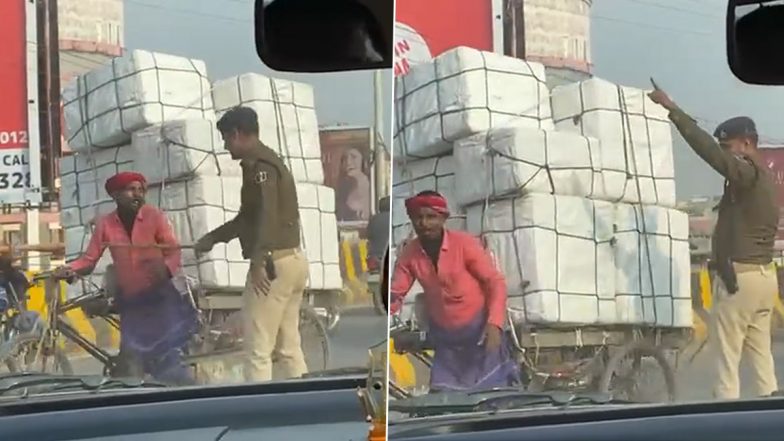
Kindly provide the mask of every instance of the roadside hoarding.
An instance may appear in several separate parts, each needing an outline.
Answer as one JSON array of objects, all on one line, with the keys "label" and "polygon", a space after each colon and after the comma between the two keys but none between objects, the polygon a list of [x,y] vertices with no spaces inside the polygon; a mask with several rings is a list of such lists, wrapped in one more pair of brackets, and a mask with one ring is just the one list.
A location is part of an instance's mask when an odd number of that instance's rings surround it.
[{"label": "roadside hoarding", "polygon": [[765,163],[769,169],[776,185],[777,195],[777,201],[779,208],[779,224],[777,236],[777,248],[782,248],[784,243],[779,243],[780,241],[784,242],[784,146],[777,146],[775,147],[764,147],[760,148],[760,152]]},{"label": "roadside hoarding", "polygon": [[396,9],[395,76],[404,75],[411,65],[437,56],[450,49],[460,46],[466,46],[485,51],[497,51],[499,26],[495,17],[500,2],[491,0],[396,0]]},{"label": "roadside hoarding", "polygon": [[3,46],[0,52],[0,94],[2,101],[0,108],[0,204],[40,203],[41,199],[40,184],[40,149],[38,132],[37,41],[36,16],[36,2],[2,0],[0,4],[0,15],[3,19],[3,24],[0,28],[0,40]]},{"label": "roadside hoarding", "polygon": [[320,129],[320,138],[322,161],[326,185],[334,189],[337,220],[342,224],[364,224],[370,219],[372,204],[372,170],[371,129],[367,127],[329,127]]}]

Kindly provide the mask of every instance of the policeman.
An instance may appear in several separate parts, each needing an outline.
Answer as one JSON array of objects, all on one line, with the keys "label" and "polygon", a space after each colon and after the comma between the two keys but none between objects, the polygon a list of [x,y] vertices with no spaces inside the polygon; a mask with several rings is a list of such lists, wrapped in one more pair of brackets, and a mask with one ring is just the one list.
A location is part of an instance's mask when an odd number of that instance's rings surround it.
[{"label": "policeman", "polygon": [[268,381],[272,379],[272,354],[275,353],[287,378],[299,377],[307,372],[299,331],[299,312],[309,274],[309,265],[300,247],[300,223],[297,194],[294,178],[276,153],[260,141],[258,117],[253,108],[237,107],[225,113],[217,123],[217,127],[232,158],[240,161],[243,176],[240,211],[236,217],[198,240],[195,247],[197,253],[209,252],[216,243],[226,243],[236,238],[240,241],[243,257],[251,261],[243,294],[243,338],[247,353],[244,373],[247,381]]},{"label": "policeman", "polygon": [[662,90],[655,88],[649,98],[668,109],[670,119],[685,140],[698,155],[725,178],[724,192],[718,207],[718,217],[713,236],[712,255],[716,275],[714,279],[715,319],[715,345],[718,355],[718,371],[714,392],[715,398],[730,399],[739,398],[739,366],[744,348],[755,375],[754,386],[758,396],[767,396],[778,389],[771,346],[770,326],[772,312],[778,288],[776,269],[772,259],[778,219],[774,182],[760,158],[757,147],[758,136],[754,122],[748,117],[732,118],[719,125],[712,136],[698,127],[697,123],[674,103]]}]

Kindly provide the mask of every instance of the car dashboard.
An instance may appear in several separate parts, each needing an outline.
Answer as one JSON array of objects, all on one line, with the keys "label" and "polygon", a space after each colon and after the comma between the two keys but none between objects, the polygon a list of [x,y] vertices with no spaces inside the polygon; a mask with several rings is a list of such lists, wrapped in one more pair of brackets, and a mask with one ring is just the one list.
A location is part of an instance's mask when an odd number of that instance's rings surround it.
[{"label": "car dashboard", "polygon": [[202,388],[187,388],[156,391],[128,392],[51,399],[21,398],[7,404],[0,402],[0,439],[11,439],[45,441],[53,440],[160,441],[237,441],[267,439],[306,440],[360,440],[368,438],[369,425],[357,391],[366,384],[366,378],[349,378],[300,381],[284,384],[266,384]]},{"label": "car dashboard", "polygon": [[449,418],[428,418],[409,420],[398,423],[391,423],[388,432],[390,440],[445,441],[466,441],[480,439],[484,441],[655,441],[693,441],[699,439],[714,441],[754,441],[781,440],[784,432],[784,400],[776,397],[756,400],[703,403],[692,403],[664,406],[653,405],[605,408],[601,406],[584,409],[553,410],[546,412],[507,412],[470,417],[456,415]]}]

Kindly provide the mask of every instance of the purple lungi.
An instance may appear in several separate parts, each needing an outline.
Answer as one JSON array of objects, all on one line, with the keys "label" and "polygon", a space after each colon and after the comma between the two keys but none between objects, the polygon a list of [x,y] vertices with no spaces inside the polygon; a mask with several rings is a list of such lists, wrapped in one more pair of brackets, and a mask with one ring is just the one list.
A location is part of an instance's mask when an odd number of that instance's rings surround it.
[{"label": "purple lungi", "polygon": [[179,292],[170,279],[146,292],[132,297],[117,296],[117,305],[120,315],[121,355],[134,366],[159,381],[177,384],[192,384],[193,380],[189,370],[182,360],[183,350],[197,329],[198,323],[197,313],[190,301]]},{"label": "purple lungi", "polygon": [[513,386],[519,383],[519,367],[512,356],[507,334],[502,333],[502,342],[498,350],[488,351],[484,343],[478,344],[482,339],[486,323],[486,315],[484,311],[464,327],[457,329],[443,329],[431,321],[429,325],[429,337],[434,348],[434,358],[431,370],[430,385],[430,392],[453,391],[474,391]]}]

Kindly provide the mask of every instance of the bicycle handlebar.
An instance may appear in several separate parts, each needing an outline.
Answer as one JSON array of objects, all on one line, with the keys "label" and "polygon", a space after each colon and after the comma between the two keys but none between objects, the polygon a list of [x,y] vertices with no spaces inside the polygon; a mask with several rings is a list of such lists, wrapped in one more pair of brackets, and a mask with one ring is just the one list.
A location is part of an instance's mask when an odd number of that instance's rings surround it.
[{"label": "bicycle handlebar", "polygon": [[125,248],[149,248],[166,250],[169,249],[175,250],[180,249],[193,249],[196,247],[193,245],[178,245],[156,244],[141,244],[119,243],[113,243],[107,242],[102,245],[106,247]]}]

